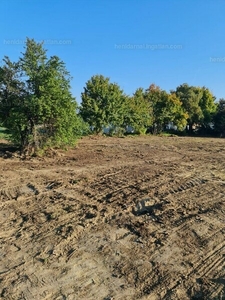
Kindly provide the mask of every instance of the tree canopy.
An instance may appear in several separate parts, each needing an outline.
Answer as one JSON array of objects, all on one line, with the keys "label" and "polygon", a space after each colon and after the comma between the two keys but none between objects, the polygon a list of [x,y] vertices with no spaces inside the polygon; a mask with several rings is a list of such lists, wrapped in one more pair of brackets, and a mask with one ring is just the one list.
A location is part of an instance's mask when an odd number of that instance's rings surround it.
[{"label": "tree canopy", "polygon": [[155,84],[151,84],[149,88],[146,91],[146,96],[152,108],[153,130],[153,132],[159,133],[165,128],[168,123],[173,123],[180,131],[184,128],[186,124],[187,115],[183,109],[182,104],[180,100],[175,93],[168,94],[166,91],[162,90],[157,86]]},{"label": "tree canopy", "polygon": [[214,120],[214,126],[216,133],[220,135],[221,136],[225,136],[225,99],[221,98],[223,99],[220,99],[218,104],[217,106],[217,110],[214,116],[213,122]]},{"label": "tree canopy", "polygon": [[24,52],[16,62],[12,62],[8,56],[3,57],[3,63],[0,67],[0,124],[10,130],[12,140],[20,147],[21,151],[35,152],[39,149],[55,146],[60,147],[74,144],[79,136],[87,132],[101,134],[106,127],[110,128],[110,133],[124,132],[130,127],[134,133],[142,134],[151,129],[155,133],[159,133],[167,128],[167,124],[171,124],[181,131],[188,129],[189,133],[193,133],[193,128],[199,128],[205,130],[214,128],[215,133],[225,135],[225,121],[224,98],[217,103],[215,97],[207,87],[190,86],[186,83],[181,84],[174,90],[167,92],[155,84],[151,84],[148,89],[140,88],[136,89],[132,96],[126,95],[117,83],[111,83],[110,78],[102,75],[94,75],[87,81],[81,96],[81,103],[79,108],[71,92],[71,77],[63,61],[57,56],[47,56],[47,50],[43,48],[43,43],[39,43],[32,39],[27,38]]},{"label": "tree canopy", "polygon": [[127,96],[125,99],[124,121],[124,128],[128,127],[132,127],[133,131],[140,134],[145,133],[148,127],[152,125],[152,109],[147,99],[146,99],[144,90],[142,88],[138,88],[135,92],[132,97]]},{"label": "tree canopy", "polygon": [[186,83],[177,87],[175,92],[177,96],[180,100],[184,109],[188,116],[187,122],[188,120],[189,131],[192,132],[194,123],[196,125],[208,126],[212,119],[213,115],[216,111],[215,98],[212,94],[208,89],[204,87],[200,88],[201,87],[190,86]]},{"label": "tree canopy", "polygon": [[16,63],[12,62],[7,56],[3,59],[4,64],[0,69],[0,119],[3,125],[10,129],[14,141],[20,146],[21,150],[31,149],[34,151],[47,146],[60,146],[74,144],[79,134],[81,123],[79,118],[76,112],[77,108],[77,104],[70,90],[70,82],[71,78],[69,73],[66,69],[65,64],[56,56],[47,57],[47,52],[43,47],[43,43],[37,43],[32,39],[27,39],[26,44],[25,51]]},{"label": "tree canopy", "polygon": [[100,133],[103,129],[103,128],[108,126],[115,127],[120,127],[123,123],[124,109],[125,101],[125,96],[119,85],[115,83],[111,83],[109,78],[102,75],[96,75],[91,77],[87,82],[83,92],[81,96],[82,100],[80,109],[80,113],[84,120],[86,122],[90,125],[92,130],[97,133]]}]

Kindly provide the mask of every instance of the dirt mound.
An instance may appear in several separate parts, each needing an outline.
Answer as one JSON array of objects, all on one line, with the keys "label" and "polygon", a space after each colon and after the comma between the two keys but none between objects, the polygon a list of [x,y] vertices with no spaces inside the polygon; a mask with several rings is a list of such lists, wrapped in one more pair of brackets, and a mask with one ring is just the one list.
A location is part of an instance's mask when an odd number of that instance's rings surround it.
[{"label": "dirt mound", "polygon": [[172,138],[146,137],[136,138],[83,138],[75,149],[64,152],[57,151],[57,154],[43,159],[35,158],[24,160],[14,156],[6,158],[0,155],[0,299],[69,299],[99,299],[106,300],[113,299],[150,299],[154,300],[165,299],[205,299],[210,300],[225,299],[225,150],[225,139]]}]

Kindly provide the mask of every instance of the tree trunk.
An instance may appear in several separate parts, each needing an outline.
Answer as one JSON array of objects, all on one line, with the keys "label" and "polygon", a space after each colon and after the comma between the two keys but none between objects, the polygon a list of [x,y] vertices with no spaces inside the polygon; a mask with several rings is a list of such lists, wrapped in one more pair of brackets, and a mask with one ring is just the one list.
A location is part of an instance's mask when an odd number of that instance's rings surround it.
[{"label": "tree trunk", "polygon": [[37,129],[33,120],[32,118],[30,121],[31,129],[32,141],[30,147],[30,153],[31,155],[35,153],[39,148],[39,142],[37,133]]},{"label": "tree trunk", "polygon": [[193,134],[193,123],[189,123],[189,133],[192,134]]}]

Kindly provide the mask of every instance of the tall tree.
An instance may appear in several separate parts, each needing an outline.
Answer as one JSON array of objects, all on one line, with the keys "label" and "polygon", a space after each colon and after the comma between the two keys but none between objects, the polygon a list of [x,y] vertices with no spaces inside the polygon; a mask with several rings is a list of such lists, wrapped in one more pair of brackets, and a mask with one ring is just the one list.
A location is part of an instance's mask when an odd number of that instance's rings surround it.
[{"label": "tall tree", "polygon": [[203,114],[203,118],[201,124],[203,126],[206,128],[209,127],[211,122],[212,122],[214,114],[215,114],[217,107],[215,102],[216,98],[208,88],[204,87],[201,88],[202,92],[202,96],[200,100],[199,105],[201,109]]},{"label": "tall tree", "polygon": [[225,136],[225,99],[221,98],[223,99],[220,99],[218,104],[217,106],[217,110],[215,115],[214,116],[214,128],[217,134],[219,134],[221,136]]},{"label": "tall tree", "polygon": [[175,93],[168,94],[166,91],[162,90],[157,86],[155,84],[151,84],[149,88],[146,91],[146,96],[152,108],[153,126],[153,132],[158,133],[162,131],[166,126],[167,124],[171,122],[181,130],[185,127],[186,123],[187,115],[183,109],[182,104],[178,97],[177,97]]},{"label": "tall tree", "polygon": [[0,67],[0,121],[4,127],[9,128],[12,133],[12,138],[20,142],[21,147],[24,147],[28,142],[28,129],[24,122],[24,110],[28,109],[25,107],[25,100],[28,96],[25,87],[25,83],[21,81],[20,66],[18,62],[16,63],[12,62],[6,55],[3,59],[3,66]]},{"label": "tall tree", "polygon": [[176,88],[176,94],[179,98],[185,111],[188,115],[188,123],[189,131],[192,132],[193,130],[193,126],[194,124],[198,124],[203,120],[204,116],[202,110],[200,106],[200,101],[203,95],[203,93],[201,89],[196,87],[190,86],[187,84],[182,84]]},{"label": "tall tree", "polygon": [[132,97],[126,97],[126,102],[124,114],[124,127],[131,126],[135,132],[139,134],[142,133],[145,133],[148,128],[148,127],[152,125],[152,109],[150,104],[148,100],[146,99],[144,90],[142,88],[138,88],[135,92]]},{"label": "tall tree", "polygon": [[176,95],[175,93],[170,93],[172,94],[167,94],[167,108],[170,112],[169,116],[167,118],[166,122],[172,122],[174,126],[176,126],[178,130],[182,131],[186,126],[187,122],[188,115],[183,108],[180,100]]},{"label": "tall tree", "polygon": [[111,83],[109,78],[101,75],[96,75],[91,77],[87,82],[83,92],[81,96],[82,100],[80,109],[80,113],[83,118],[91,127],[94,132],[98,133],[102,132],[103,128],[108,126],[115,127],[122,126],[123,122],[124,101],[125,97],[124,93],[116,83]]},{"label": "tall tree", "polygon": [[36,150],[41,147],[50,146],[61,146],[75,143],[80,124],[80,121],[76,114],[77,104],[70,91],[70,82],[71,78],[62,61],[56,55],[48,59],[42,43],[37,43],[32,39],[27,39],[26,44],[25,51],[17,63],[12,63],[6,58],[4,59],[5,65],[1,67],[0,90],[0,118],[6,127],[11,129],[13,138],[20,146],[23,151],[27,148]]},{"label": "tall tree", "polygon": [[204,87],[200,87],[190,86],[187,84],[181,84],[175,91],[176,95],[181,99],[182,105],[184,109],[188,115],[188,119],[189,131],[192,132],[194,124],[200,127],[206,128],[209,127],[211,122],[212,122],[213,116],[216,110],[215,98],[208,88]]}]

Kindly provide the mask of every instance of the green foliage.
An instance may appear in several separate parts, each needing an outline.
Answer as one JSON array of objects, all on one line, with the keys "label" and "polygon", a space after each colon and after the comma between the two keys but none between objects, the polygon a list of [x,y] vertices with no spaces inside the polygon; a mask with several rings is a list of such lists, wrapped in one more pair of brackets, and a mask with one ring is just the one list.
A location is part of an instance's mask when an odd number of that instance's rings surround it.
[{"label": "green foliage", "polygon": [[61,147],[74,144],[78,137],[92,132],[102,133],[105,128],[109,128],[109,135],[123,135],[127,128],[132,128],[136,134],[144,134],[148,128],[152,127],[155,134],[163,131],[168,123],[172,123],[179,130],[183,130],[188,123],[191,132],[195,124],[202,129],[209,129],[213,120],[217,133],[225,134],[224,121],[224,99],[221,99],[217,107],[213,94],[205,87],[196,87],[183,84],[177,87],[175,91],[168,93],[153,84],[145,91],[141,88],[137,89],[132,96],[126,96],[117,83],[111,83],[109,78],[101,75],[92,76],[87,82],[82,95],[82,101],[79,114],[77,104],[70,91],[70,85],[71,77],[64,64],[57,56],[47,57],[47,52],[43,47],[43,43],[37,43],[32,39],[27,39],[25,50],[18,62],[11,62],[7,55],[3,60],[3,64],[0,68],[0,125],[10,130],[10,138],[24,151],[41,151],[53,146]]},{"label": "green foliage", "polygon": [[75,128],[76,136],[80,137],[89,135],[91,132],[89,124],[83,120],[83,118],[78,114],[76,121],[77,121],[76,124]]},{"label": "green foliage", "polygon": [[211,122],[216,109],[216,106],[214,102],[216,98],[212,94],[207,88],[203,87],[203,88],[191,86],[187,84],[183,84],[176,88],[176,95],[180,100],[185,111],[188,115],[188,119],[189,131],[193,131],[193,125],[203,126],[207,126]]},{"label": "green foliage", "polygon": [[160,89],[157,85],[152,84],[146,91],[146,96],[152,108],[153,128],[153,133],[160,133],[165,128],[167,124],[171,122],[181,130],[185,127],[186,123],[187,115],[184,111],[181,102],[177,96],[173,93],[169,94],[165,91]]},{"label": "green foliage", "polygon": [[217,107],[217,111],[215,115],[214,116],[214,128],[217,134],[222,135],[220,136],[225,136],[225,99],[220,99],[218,104]]},{"label": "green foliage", "polygon": [[181,100],[183,107],[185,111],[188,115],[188,123],[190,131],[192,131],[193,124],[196,123],[200,122],[201,119],[203,119],[203,114],[201,109],[199,105],[200,100],[202,96],[202,93],[200,89],[193,87],[190,86],[186,84],[183,84],[178,87],[177,86],[176,93],[177,97]]},{"label": "green foliage", "polygon": [[77,104],[70,91],[70,82],[71,78],[63,63],[57,56],[53,56],[48,59],[46,55],[46,51],[43,47],[42,43],[37,43],[31,39],[27,39],[26,44],[25,52],[18,62],[12,63],[7,56],[3,59],[5,64],[0,68],[0,119],[3,123],[5,127],[10,128],[13,140],[20,146],[22,151],[28,148],[36,150],[40,148],[55,146],[73,145],[82,129],[82,123],[76,114]]},{"label": "green foliage", "polygon": [[215,96],[205,87],[203,87],[202,90],[202,98],[200,99],[199,106],[200,106],[204,117],[203,116],[202,124],[203,126],[207,126],[212,122],[213,118],[213,117],[216,112],[217,107],[215,103]]},{"label": "green foliage", "polygon": [[10,131],[7,129],[3,127],[0,127],[0,139],[10,140],[11,134],[10,136]]},{"label": "green foliage", "polygon": [[148,127],[152,125],[151,108],[150,104],[149,103],[145,97],[145,94],[142,88],[138,88],[140,89],[137,89],[132,97],[126,97],[125,100],[124,121],[123,127],[129,126],[133,128],[135,133],[141,134],[145,134]]},{"label": "green foliage", "polygon": [[91,79],[87,81],[86,86],[82,95],[82,101],[80,110],[80,114],[86,123],[87,122],[95,133],[99,133],[102,132],[103,128],[109,126],[113,128],[120,127],[123,122],[124,100],[124,96],[123,92],[120,88],[116,83],[110,83],[110,79],[101,75],[94,75]]},{"label": "green foliage", "polygon": [[178,131],[182,131],[185,127],[187,123],[188,114],[185,112],[182,106],[182,104],[180,100],[176,95],[175,93],[172,93],[168,95],[168,100],[167,105],[171,115],[170,114],[170,118],[167,119],[168,122],[172,122],[174,126],[177,126]]}]

